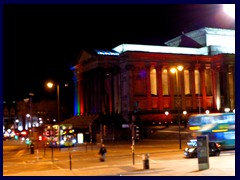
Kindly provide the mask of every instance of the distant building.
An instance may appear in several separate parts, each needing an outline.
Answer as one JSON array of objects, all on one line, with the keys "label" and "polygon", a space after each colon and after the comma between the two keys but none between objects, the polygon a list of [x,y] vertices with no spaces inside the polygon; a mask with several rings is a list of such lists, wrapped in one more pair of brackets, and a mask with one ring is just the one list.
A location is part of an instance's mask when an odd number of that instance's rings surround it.
[{"label": "distant building", "polygon": [[[75,89],[75,116],[84,116],[102,114],[118,114],[122,116],[126,123],[130,123],[134,114],[137,114],[141,121],[153,120],[154,118],[160,121],[166,117],[165,113],[167,110],[174,120],[174,116],[180,109],[181,115],[184,110],[187,114],[196,113],[205,113],[206,109],[212,112],[222,112],[226,108],[235,109],[235,30],[211,28],[206,27],[194,31],[183,34],[166,42],[166,46],[159,46],[132,44],[122,44],[110,50],[82,50],[75,64],[71,69],[74,73]],[[178,70],[174,74],[170,72],[172,68],[177,68],[180,64],[183,68],[182,72]]]},{"label": "distant building", "polygon": [[57,115],[56,111],[57,107],[56,101],[43,100],[38,102],[30,102],[28,98],[21,101],[15,101],[12,103],[4,103],[3,108],[4,108],[3,125],[5,129],[9,129],[21,131],[30,129],[32,127],[38,127],[42,125],[44,123],[49,124],[53,124],[58,121],[57,120]]}]

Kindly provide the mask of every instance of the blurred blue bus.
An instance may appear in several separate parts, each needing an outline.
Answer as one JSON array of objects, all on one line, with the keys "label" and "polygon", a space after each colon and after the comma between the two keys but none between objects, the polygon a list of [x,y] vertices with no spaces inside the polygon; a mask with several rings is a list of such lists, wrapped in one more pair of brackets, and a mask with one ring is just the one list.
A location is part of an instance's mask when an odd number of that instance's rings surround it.
[{"label": "blurred blue bus", "polygon": [[200,135],[208,135],[208,137],[209,141],[213,141],[216,142],[221,145],[221,149],[235,149],[235,113],[213,113],[209,114],[194,114],[189,117],[188,124],[188,129],[191,134],[192,137],[195,138]]}]

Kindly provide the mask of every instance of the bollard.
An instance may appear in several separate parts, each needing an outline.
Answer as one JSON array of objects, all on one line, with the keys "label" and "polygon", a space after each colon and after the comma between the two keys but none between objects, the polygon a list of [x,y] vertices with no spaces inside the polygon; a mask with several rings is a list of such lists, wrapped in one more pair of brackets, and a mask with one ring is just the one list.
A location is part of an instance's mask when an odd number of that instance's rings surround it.
[{"label": "bollard", "polygon": [[143,163],[143,169],[149,169],[149,154],[144,154],[142,155]]},{"label": "bollard", "polygon": [[85,140],[85,150],[87,153],[87,142]]},{"label": "bollard", "polygon": [[69,156],[69,160],[70,166],[70,170],[72,170],[72,155],[70,151]]},{"label": "bollard", "polygon": [[37,162],[39,159],[39,150],[37,148]]},{"label": "bollard", "polygon": [[34,154],[34,144],[31,144],[30,147],[30,153],[33,154]]},{"label": "bollard", "polygon": [[91,150],[93,150],[93,148],[92,139],[90,142],[91,146]]}]

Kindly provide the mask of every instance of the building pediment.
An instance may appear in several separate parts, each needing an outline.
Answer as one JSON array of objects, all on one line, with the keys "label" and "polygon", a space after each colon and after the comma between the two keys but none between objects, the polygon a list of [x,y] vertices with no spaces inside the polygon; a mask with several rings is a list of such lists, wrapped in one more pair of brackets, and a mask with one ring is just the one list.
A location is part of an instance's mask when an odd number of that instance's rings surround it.
[{"label": "building pediment", "polygon": [[75,65],[78,64],[82,64],[86,62],[93,57],[93,54],[85,50],[81,50],[80,54],[79,55],[75,64]]}]

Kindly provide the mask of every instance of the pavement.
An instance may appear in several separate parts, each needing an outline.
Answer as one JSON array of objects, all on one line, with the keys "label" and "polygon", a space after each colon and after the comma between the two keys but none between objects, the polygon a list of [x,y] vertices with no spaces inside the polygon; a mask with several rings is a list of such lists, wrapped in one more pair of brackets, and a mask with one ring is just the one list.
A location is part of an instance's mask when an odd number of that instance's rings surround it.
[{"label": "pavement", "polygon": [[[193,166],[192,164],[180,164],[175,161],[164,162],[164,164],[149,161],[149,169],[144,169],[142,162],[134,165],[128,165],[120,167],[113,167],[115,166],[109,167],[104,165],[96,167],[76,169],[68,170],[70,169],[62,169],[43,171],[32,171],[9,175],[7,176],[235,176],[235,167],[230,166],[226,163],[216,164],[214,160],[210,159],[210,165],[209,169],[199,170],[197,163]],[[230,162],[228,158],[227,160],[226,162]],[[231,160],[235,159],[230,159]]]},{"label": "pavement", "polygon": [[[183,160],[177,160],[173,159],[167,160],[155,160],[150,157],[148,162],[149,168],[147,168],[147,164],[143,160],[142,162],[138,161],[133,165],[132,163],[119,166],[120,165],[108,165],[105,161],[96,166],[81,168],[63,169],[59,168],[51,170],[35,171],[34,170],[4,175],[5,176],[235,176],[235,155],[227,156],[221,156],[219,157],[209,157],[209,168],[204,170],[199,170],[198,159],[196,158],[188,159],[187,163]],[[52,163],[49,159],[38,159],[40,160],[33,162],[37,164],[44,163]],[[179,151],[179,148],[174,148],[165,149],[165,151]]]}]

